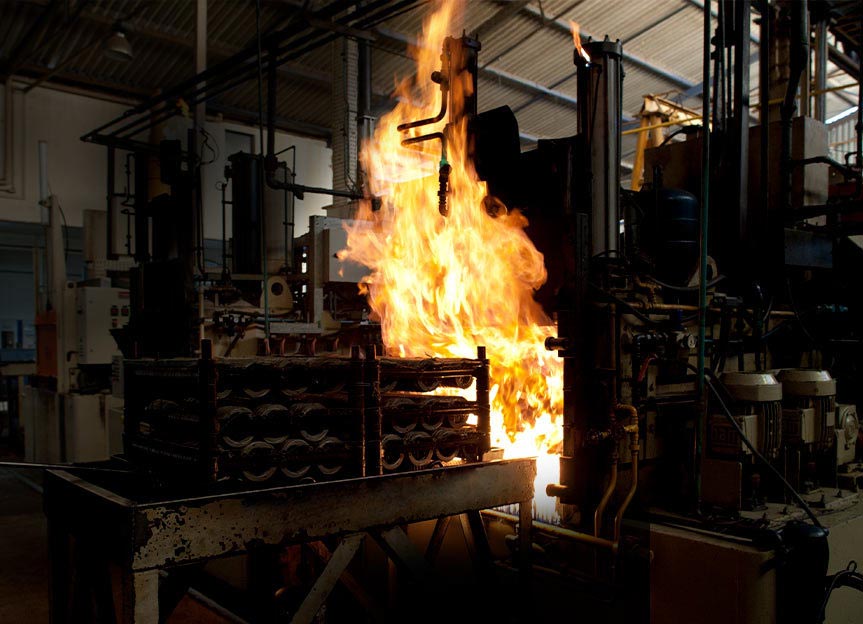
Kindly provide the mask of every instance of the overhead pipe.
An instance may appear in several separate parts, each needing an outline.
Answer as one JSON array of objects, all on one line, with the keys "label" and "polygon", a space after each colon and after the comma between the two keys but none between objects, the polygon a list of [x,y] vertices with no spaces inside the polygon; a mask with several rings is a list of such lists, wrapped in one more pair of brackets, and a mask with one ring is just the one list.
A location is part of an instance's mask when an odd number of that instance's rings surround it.
[{"label": "overhead pipe", "polygon": [[[291,179],[279,180],[277,176],[279,165],[277,156],[275,152],[275,124],[277,100],[278,75],[276,71],[277,63],[272,59],[268,65],[267,82],[268,101],[267,106],[267,148],[264,162],[265,182],[270,189],[290,191],[297,199],[303,200],[305,193],[329,195],[336,197],[344,197],[355,200],[362,199],[362,195],[355,192],[315,187],[298,184],[294,181],[296,171],[292,172]],[[271,58],[274,53],[271,49],[270,54]]]}]

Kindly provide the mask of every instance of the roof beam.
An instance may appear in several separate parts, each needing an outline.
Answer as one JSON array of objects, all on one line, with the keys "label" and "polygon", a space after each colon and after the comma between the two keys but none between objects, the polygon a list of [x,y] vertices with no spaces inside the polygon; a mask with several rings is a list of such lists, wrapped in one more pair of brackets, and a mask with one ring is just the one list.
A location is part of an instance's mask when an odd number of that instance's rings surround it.
[{"label": "roof beam", "polygon": [[[545,87],[536,82],[525,79],[505,71],[487,66],[479,67],[480,76],[543,98],[564,107],[574,109],[576,105],[576,98],[565,93]],[[414,39],[404,34],[379,26],[375,31],[379,38],[399,45],[416,47],[419,43]]]},{"label": "roof beam", "polygon": [[[687,89],[693,86],[693,83],[684,78],[669,71],[663,69],[637,56],[624,52],[623,56],[624,61],[635,67],[652,74],[683,89]],[[531,5],[522,8],[522,13],[531,17],[550,27],[554,30],[571,38],[570,28],[568,22],[561,19],[547,19],[541,10]],[[590,35],[582,31],[580,36],[585,37]]]},{"label": "roof beam", "polygon": [[[129,20],[123,22],[124,29],[128,35],[134,35],[189,50],[194,49],[194,38],[171,33]],[[286,78],[300,80],[321,88],[331,88],[331,78],[328,72],[321,72],[294,62],[285,62],[280,65],[278,69],[279,74]],[[240,48],[229,46],[211,38],[208,42],[208,52],[214,60],[229,58],[238,52]],[[110,27],[123,17],[119,14],[107,15],[95,14],[89,11],[84,11],[81,17],[95,24]]]}]

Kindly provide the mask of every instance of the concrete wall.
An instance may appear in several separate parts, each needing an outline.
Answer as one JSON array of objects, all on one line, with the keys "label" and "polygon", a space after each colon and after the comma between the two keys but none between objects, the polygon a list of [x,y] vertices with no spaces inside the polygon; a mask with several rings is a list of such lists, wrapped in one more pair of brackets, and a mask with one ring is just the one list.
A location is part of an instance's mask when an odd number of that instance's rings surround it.
[{"label": "concrete wall", "polygon": [[[127,105],[41,87],[25,95],[16,91],[13,118],[16,147],[13,153],[16,183],[15,193],[0,192],[0,221],[40,222],[39,190],[38,141],[48,142],[48,176],[52,192],[60,200],[68,226],[81,226],[83,211],[89,209],[103,210],[105,206],[106,178],[106,148],[82,142],[80,136],[123,113]],[[211,144],[216,152],[214,161],[203,169],[203,183],[205,194],[205,238],[221,238],[221,208],[216,184],[223,179],[224,166],[228,155],[225,145],[225,134],[227,130],[252,134],[254,149],[258,148],[258,132],[256,128],[212,119],[206,127],[212,138]],[[277,151],[292,145],[297,145],[297,181],[311,186],[332,187],[331,151],[324,142],[278,133],[276,143]],[[331,204],[330,197],[308,195],[305,200],[296,202],[297,236],[306,231],[310,214],[323,214],[322,207]],[[182,132],[183,120],[176,119],[171,122],[168,134]],[[122,191],[123,177],[118,177],[117,184]]]}]

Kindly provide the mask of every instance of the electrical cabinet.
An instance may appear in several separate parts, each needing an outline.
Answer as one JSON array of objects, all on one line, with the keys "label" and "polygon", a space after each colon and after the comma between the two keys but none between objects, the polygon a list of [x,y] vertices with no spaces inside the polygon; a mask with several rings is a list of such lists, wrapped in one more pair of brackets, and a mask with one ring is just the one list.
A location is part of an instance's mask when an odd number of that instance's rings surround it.
[{"label": "electrical cabinet", "polygon": [[78,340],[77,351],[79,365],[110,365],[114,356],[120,353],[110,331],[127,325],[130,313],[129,291],[125,289],[105,287],[79,287],[76,293],[76,313]]}]

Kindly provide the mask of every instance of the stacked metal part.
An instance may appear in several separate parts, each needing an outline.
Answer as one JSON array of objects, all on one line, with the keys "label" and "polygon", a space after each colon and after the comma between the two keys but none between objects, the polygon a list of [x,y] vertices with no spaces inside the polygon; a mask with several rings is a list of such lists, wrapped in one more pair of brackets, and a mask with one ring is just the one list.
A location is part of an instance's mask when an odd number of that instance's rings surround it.
[{"label": "stacked metal part", "polygon": [[[488,362],[485,358],[485,348],[479,347],[477,359],[409,359],[381,358],[382,469],[387,472],[426,468],[458,459],[477,460],[489,449],[489,409]],[[475,384],[475,400],[470,400],[461,395]]]},{"label": "stacked metal part", "polygon": [[[489,447],[488,361],[481,346],[478,359],[416,359],[378,358],[374,347],[368,347],[364,357],[358,347],[349,356],[301,356],[207,359],[127,360],[125,452],[131,461],[177,480],[190,479],[209,481],[294,482],[356,477],[412,468],[423,468],[460,458],[477,461]],[[430,393],[463,391],[475,385],[476,400]]]},{"label": "stacked metal part", "polygon": [[271,480],[314,481],[341,476],[360,476],[363,464],[361,459],[363,410],[364,364],[357,352],[351,357],[288,357],[226,358],[218,362],[217,406],[219,469],[224,476],[258,482]]},{"label": "stacked metal part", "polygon": [[[733,411],[741,427],[749,440],[761,454],[770,459],[775,459],[779,454],[783,437],[782,403],[783,387],[772,374],[759,372],[727,372],[722,375],[722,381],[734,401]],[[736,452],[750,453],[737,435],[729,426],[730,434],[725,440],[730,441]],[[723,421],[723,417],[715,417],[714,424],[710,431],[715,432],[717,426]]]}]

